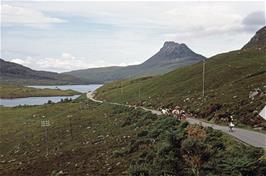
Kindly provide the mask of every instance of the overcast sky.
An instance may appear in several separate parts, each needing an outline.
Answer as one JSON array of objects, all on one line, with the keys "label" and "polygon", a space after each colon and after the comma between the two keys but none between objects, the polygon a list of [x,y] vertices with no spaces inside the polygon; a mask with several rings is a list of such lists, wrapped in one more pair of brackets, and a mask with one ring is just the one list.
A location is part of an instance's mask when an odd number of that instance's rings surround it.
[{"label": "overcast sky", "polygon": [[33,69],[55,71],[60,72],[86,68],[119,65],[137,64],[146,60],[158,51],[162,46],[165,41],[174,41],[180,43],[185,43],[193,50],[198,53],[208,57],[220,53],[241,48],[254,34],[258,29],[265,25],[265,6],[264,1],[236,2],[145,2],[95,2],[77,1],[73,2],[39,1],[35,2],[31,1],[2,1],[1,8],[1,58],[28,66]]}]

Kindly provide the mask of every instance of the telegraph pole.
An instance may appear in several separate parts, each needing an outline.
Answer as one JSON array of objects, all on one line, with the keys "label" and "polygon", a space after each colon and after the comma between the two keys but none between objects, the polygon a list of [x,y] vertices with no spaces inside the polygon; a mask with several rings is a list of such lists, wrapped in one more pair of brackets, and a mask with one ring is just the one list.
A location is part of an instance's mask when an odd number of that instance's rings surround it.
[{"label": "telegraph pole", "polygon": [[139,97],[139,103],[141,100],[141,91],[140,86],[139,84],[139,89],[138,93]]},{"label": "telegraph pole", "polygon": [[123,91],[122,82],[120,82],[120,90],[121,100],[121,104],[123,101],[123,97],[122,94],[123,96]]},{"label": "telegraph pole", "polygon": [[202,97],[204,100],[205,92],[205,59],[203,59],[203,73],[202,77],[203,75],[202,84]]}]

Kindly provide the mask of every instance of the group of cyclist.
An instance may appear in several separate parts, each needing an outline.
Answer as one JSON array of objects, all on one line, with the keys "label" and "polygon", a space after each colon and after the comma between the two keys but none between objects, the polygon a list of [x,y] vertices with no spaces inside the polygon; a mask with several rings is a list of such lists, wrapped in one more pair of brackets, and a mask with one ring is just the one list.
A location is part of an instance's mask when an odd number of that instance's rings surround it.
[{"label": "group of cyclist", "polygon": [[[170,115],[171,115],[181,120],[186,120],[186,114],[185,112],[181,107],[177,106],[173,108],[162,108],[158,109],[163,113],[161,114]],[[228,124],[229,132],[233,132],[234,131],[233,128],[235,127],[234,120],[233,116],[231,115],[229,116],[228,117]]]}]

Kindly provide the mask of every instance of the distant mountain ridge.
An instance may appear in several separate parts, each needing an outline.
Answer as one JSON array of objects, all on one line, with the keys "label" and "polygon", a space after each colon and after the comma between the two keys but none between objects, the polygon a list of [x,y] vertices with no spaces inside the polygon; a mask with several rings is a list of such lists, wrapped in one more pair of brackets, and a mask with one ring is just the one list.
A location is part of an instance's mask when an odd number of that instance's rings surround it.
[{"label": "distant mountain ridge", "polygon": [[182,43],[181,44],[171,41],[169,41],[164,43],[163,47],[154,55],[142,64],[123,67],[115,67],[117,66],[112,67],[92,68],[88,69],[78,70],[64,73],[67,74],[84,79],[88,80],[89,82],[102,83],[123,79],[157,75],[163,74],[173,70],[177,68],[197,62],[205,58],[205,57],[192,51],[188,46]]},{"label": "distant mountain ridge", "polygon": [[59,74],[59,73],[44,71],[37,71],[13,62],[6,61],[0,58],[0,83],[22,84],[27,85],[40,84],[38,85],[47,84],[79,84],[100,83],[104,83],[116,80],[149,76],[164,74],[177,68],[195,63],[201,60],[205,57],[194,52],[188,47],[184,44],[180,44],[170,41],[172,42],[165,42],[162,48],[154,55],[142,64],[123,67],[115,66],[110,67],[94,68],[73,71]]},{"label": "distant mountain ridge", "polygon": [[88,83],[88,82],[75,77],[70,75],[66,75],[53,72],[41,71],[39,71],[33,70],[29,68],[16,63],[6,61],[0,58],[0,83],[17,84],[31,85],[36,84],[83,84]]}]

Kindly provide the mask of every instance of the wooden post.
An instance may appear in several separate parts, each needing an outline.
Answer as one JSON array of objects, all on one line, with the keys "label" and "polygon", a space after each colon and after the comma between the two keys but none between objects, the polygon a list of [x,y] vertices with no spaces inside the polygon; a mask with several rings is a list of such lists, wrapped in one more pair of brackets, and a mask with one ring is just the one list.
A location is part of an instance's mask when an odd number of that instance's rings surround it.
[{"label": "wooden post", "polygon": [[203,59],[203,73],[202,86],[202,97],[204,101],[205,91],[205,59]]}]

